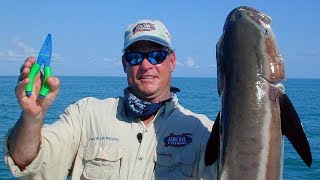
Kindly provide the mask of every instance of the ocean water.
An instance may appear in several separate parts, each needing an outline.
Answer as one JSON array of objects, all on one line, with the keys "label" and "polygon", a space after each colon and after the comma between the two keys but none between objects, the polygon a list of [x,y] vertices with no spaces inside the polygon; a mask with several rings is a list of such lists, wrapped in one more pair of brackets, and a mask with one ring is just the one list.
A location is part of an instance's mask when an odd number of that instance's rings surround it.
[{"label": "ocean water", "polygon": [[[287,94],[294,105],[301,119],[310,144],[313,157],[313,163],[310,169],[305,164],[285,137],[284,158],[284,179],[320,179],[320,94],[320,79],[288,79],[284,83]],[[61,88],[59,96],[49,110],[46,118],[45,123],[53,123],[68,105],[84,97],[92,96],[98,98],[104,98],[122,96],[123,90],[127,85],[126,78],[122,77],[60,77],[61,83]],[[210,118],[214,120],[220,108],[220,103],[221,99],[218,95],[216,85],[216,79],[212,78],[180,78],[174,77],[171,85],[180,88],[181,92],[178,95],[180,103],[185,107],[197,113],[201,113],[206,115]],[[15,121],[19,117],[21,110],[15,98],[14,89],[17,81],[17,77],[0,77],[0,128],[1,146],[3,146],[3,138],[7,130],[14,125]],[[3,147],[0,150],[0,179],[15,179],[4,162],[3,155]]]}]

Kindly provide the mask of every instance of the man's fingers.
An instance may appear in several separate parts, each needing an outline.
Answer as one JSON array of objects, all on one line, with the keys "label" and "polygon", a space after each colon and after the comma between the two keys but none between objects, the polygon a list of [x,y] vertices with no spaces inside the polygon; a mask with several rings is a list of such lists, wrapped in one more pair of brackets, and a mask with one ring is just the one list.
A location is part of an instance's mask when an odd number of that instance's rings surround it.
[{"label": "man's fingers", "polygon": [[31,67],[35,61],[35,58],[33,57],[28,57],[23,64],[20,69],[20,72],[22,72],[24,68],[31,68]]},{"label": "man's fingers", "polygon": [[56,95],[58,94],[60,87],[60,81],[57,77],[51,76],[47,78],[47,82],[50,87],[50,91]]},{"label": "man's fingers", "polygon": [[26,79],[27,78],[29,73],[30,73],[30,68],[24,68],[21,72],[18,78],[18,82],[24,80],[22,79]]},{"label": "man's fingers", "polygon": [[18,82],[28,77],[29,73],[30,73],[30,69],[34,62],[35,62],[35,58],[34,57],[30,57],[28,58],[27,58],[23,64],[20,69],[20,74],[18,78]]},{"label": "man's fingers", "polygon": [[51,76],[47,78],[47,84],[48,84],[50,88],[50,92],[48,93],[44,99],[40,99],[41,104],[44,109],[48,109],[54,101],[56,98],[59,92],[60,86],[60,82],[58,78],[56,77]]},{"label": "man's fingers", "polygon": [[19,101],[26,97],[25,88],[25,86],[31,81],[27,78],[19,82],[18,83],[15,90],[16,96]]}]

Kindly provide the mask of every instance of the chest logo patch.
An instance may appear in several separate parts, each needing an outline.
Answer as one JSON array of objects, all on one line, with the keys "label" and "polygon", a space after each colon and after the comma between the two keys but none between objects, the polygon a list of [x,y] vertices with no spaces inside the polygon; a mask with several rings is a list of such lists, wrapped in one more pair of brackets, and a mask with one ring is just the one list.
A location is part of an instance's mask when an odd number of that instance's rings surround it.
[{"label": "chest logo patch", "polygon": [[165,147],[169,147],[168,146],[179,148],[177,147],[184,147],[192,142],[192,138],[190,136],[193,134],[189,133],[184,133],[180,135],[176,135],[173,133],[170,134],[170,135],[164,138]]}]

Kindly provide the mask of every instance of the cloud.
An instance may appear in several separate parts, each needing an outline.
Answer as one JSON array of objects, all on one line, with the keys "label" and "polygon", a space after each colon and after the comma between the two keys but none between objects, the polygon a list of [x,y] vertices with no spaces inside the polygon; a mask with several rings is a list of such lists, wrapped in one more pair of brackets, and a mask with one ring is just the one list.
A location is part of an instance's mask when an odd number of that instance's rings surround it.
[{"label": "cloud", "polygon": [[16,62],[21,61],[22,58],[25,58],[28,57],[20,53],[15,52],[17,51],[9,50],[0,50],[0,61]]},{"label": "cloud", "polygon": [[105,57],[100,59],[98,58],[91,58],[89,61],[90,64],[103,66],[112,67],[118,66],[122,66],[122,63],[121,58],[117,57]]},{"label": "cloud", "polygon": [[197,69],[200,68],[200,65],[196,64],[195,60],[191,57],[187,57],[186,59],[181,62],[182,61],[178,61],[175,63],[179,66],[184,66],[188,68],[193,68]]},{"label": "cloud", "polygon": [[216,64],[212,63],[213,64],[209,64],[208,67],[211,68],[216,68],[217,67]]},{"label": "cloud", "polygon": [[[19,38],[18,37],[14,37],[11,42],[13,46],[12,47],[11,49],[0,49],[0,61],[13,62],[21,62],[28,57],[31,56],[37,57],[38,55],[38,51],[40,50],[35,50],[34,48],[30,46]],[[52,53],[52,56],[51,61],[58,62],[64,59],[60,55],[56,53]]]},{"label": "cloud", "polygon": [[312,49],[310,50],[302,51],[297,53],[298,56],[306,56],[311,57],[320,55],[319,54],[319,52],[318,51],[313,49],[312,51]]},{"label": "cloud", "polygon": [[179,66],[184,66],[184,64],[179,61],[176,61],[176,65]]},{"label": "cloud", "polygon": [[17,48],[20,52],[22,54],[27,54],[36,55],[36,50],[28,45],[18,38],[17,37],[12,40],[13,43]]},{"label": "cloud", "polygon": [[196,69],[200,68],[200,65],[196,64],[193,58],[189,57],[187,57],[187,62],[186,60],[187,67],[192,68],[196,68]]}]

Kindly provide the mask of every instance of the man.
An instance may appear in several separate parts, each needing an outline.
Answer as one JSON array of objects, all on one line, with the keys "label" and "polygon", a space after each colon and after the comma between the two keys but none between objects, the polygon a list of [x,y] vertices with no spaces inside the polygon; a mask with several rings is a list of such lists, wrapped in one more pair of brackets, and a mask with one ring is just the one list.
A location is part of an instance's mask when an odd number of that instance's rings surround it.
[{"label": "man", "polygon": [[[14,175],[36,179],[65,179],[69,173],[73,179],[156,179],[163,178],[168,179],[211,178],[215,172],[215,165],[207,168],[204,164],[204,153],[213,122],[203,115],[195,114],[181,106],[176,95],[178,88],[171,88],[171,74],[175,68],[176,58],[172,47],[169,33],[165,26],[160,21],[142,20],[129,26],[125,33],[124,47],[122,61],[124,70],[127,75],[128,88],[124,90],[124,97],[100,100],[93,98],[85,98],[69,106],[56,122],[51,125],[42,125],[46,112],[55,99],[59,91],[59,78],[51,77],[47,80],[52,91],[43,99],[39,99],[36,92],[27,98],[23,89],[29,81],[28,76],[31,65],[35,62],[35,58],[28,58],[22,68],[18,83],[16,87],[16,95],[22,110],[21,117],[9,132],[5,146],[5,160]],[[41,84],[40,76],[38,76],[35,87],[37,93]]]}]

